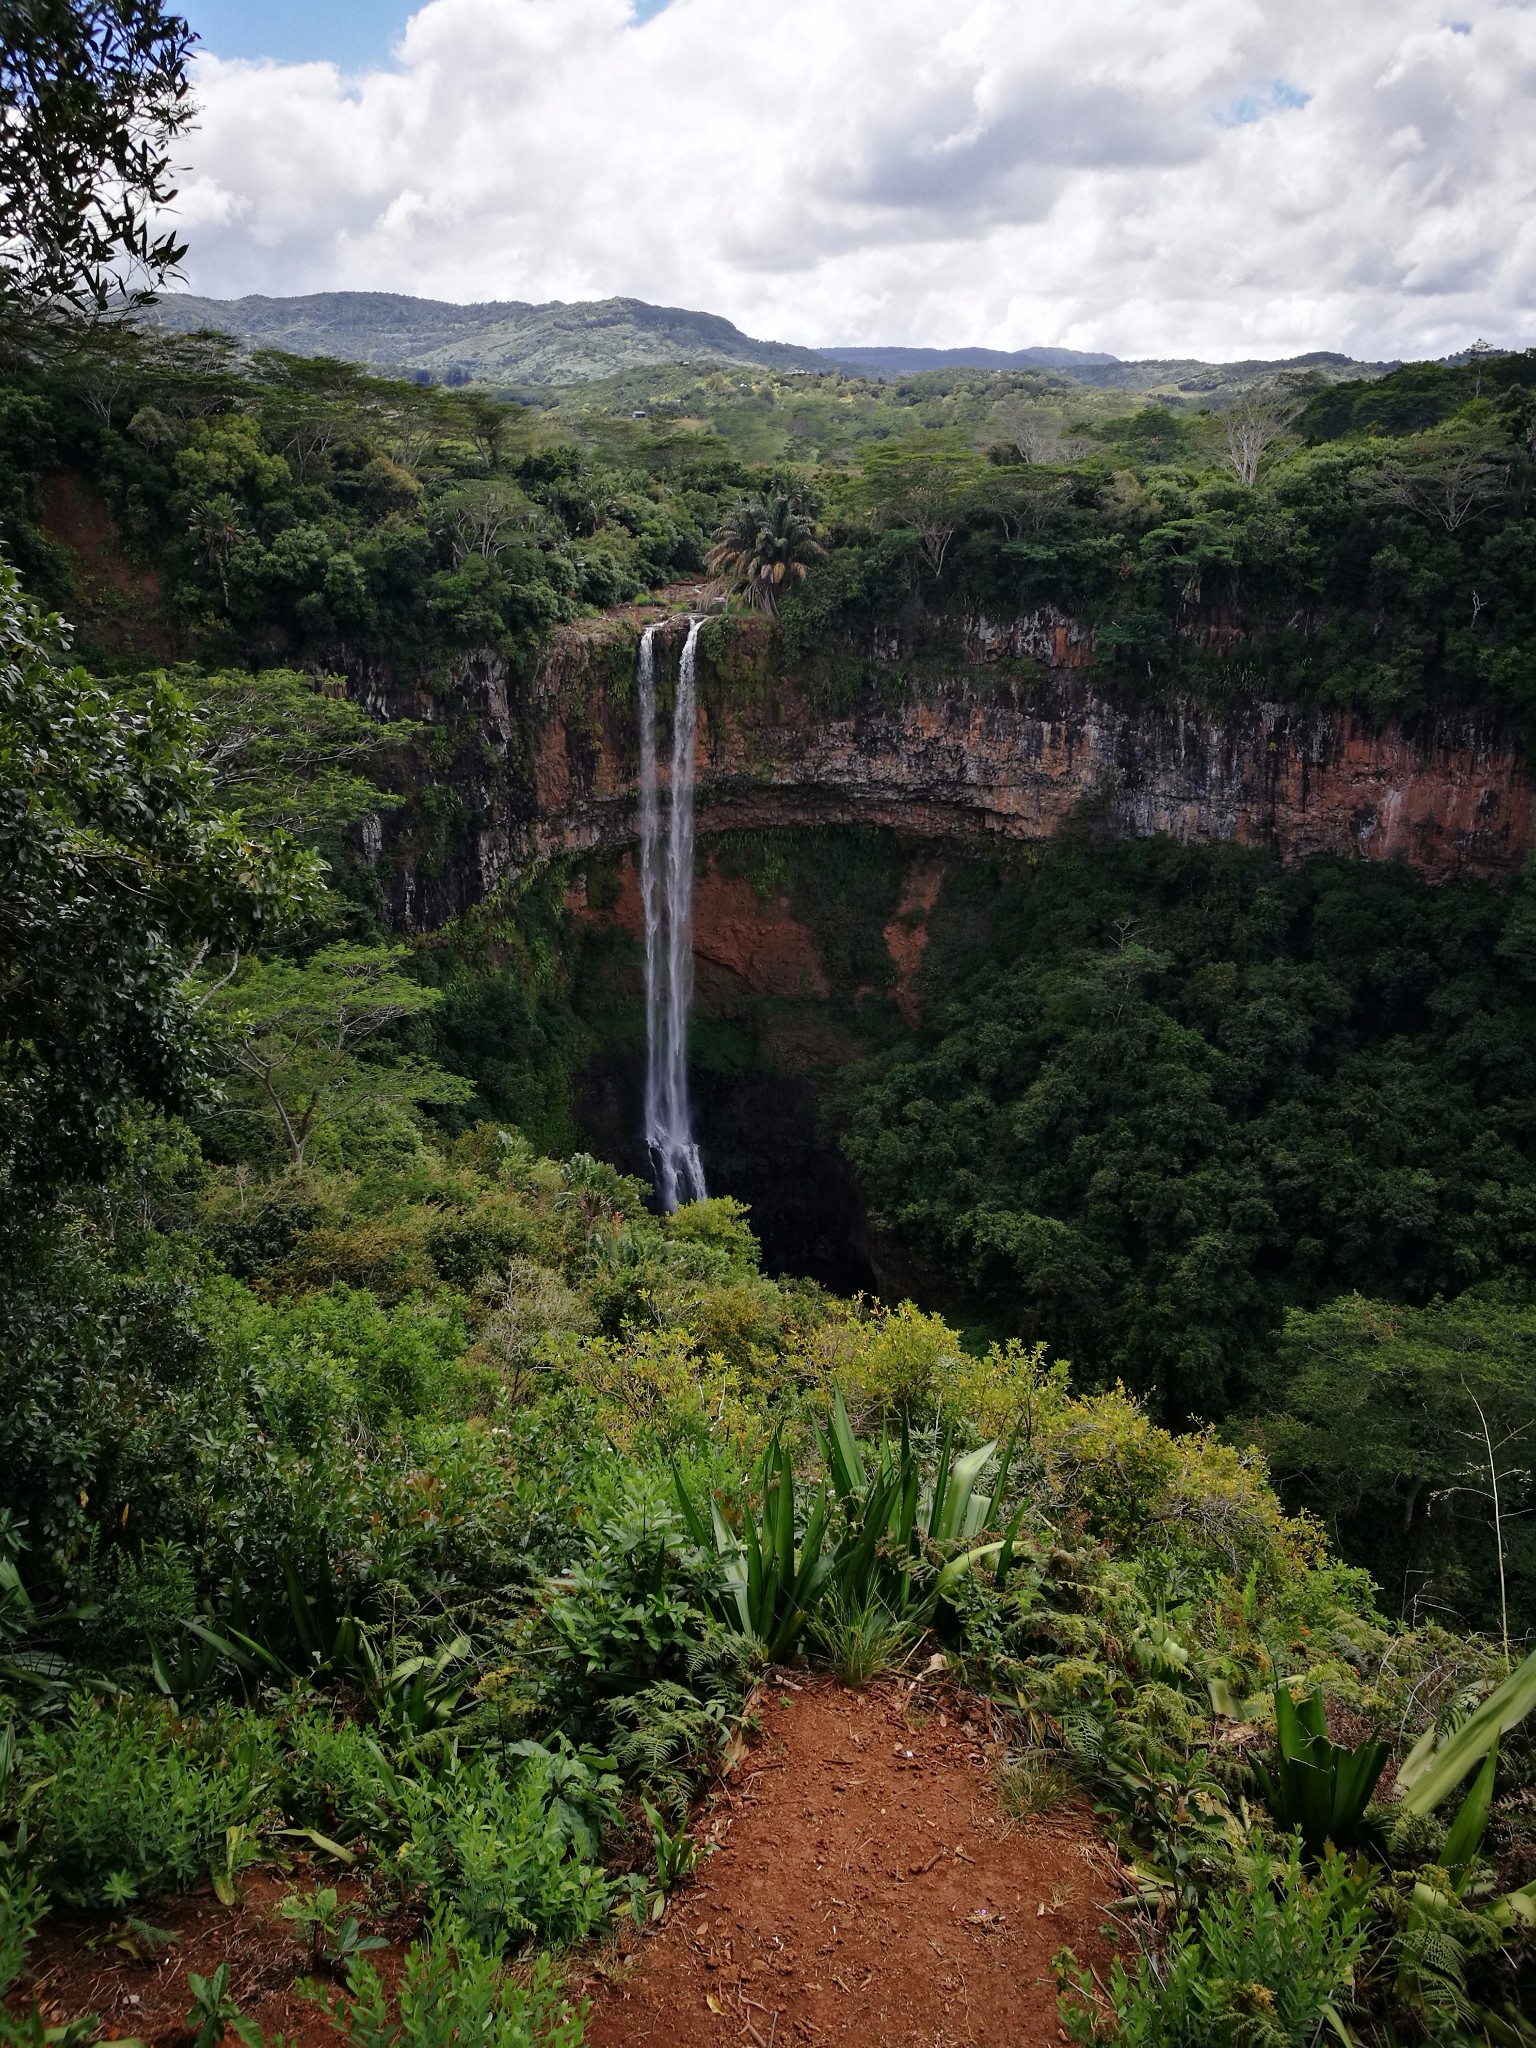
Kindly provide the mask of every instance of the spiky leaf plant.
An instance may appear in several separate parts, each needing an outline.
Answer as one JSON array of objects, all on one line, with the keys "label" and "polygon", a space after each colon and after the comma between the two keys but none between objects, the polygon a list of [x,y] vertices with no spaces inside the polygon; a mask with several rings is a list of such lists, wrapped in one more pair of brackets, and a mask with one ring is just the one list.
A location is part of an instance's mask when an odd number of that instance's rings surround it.
[{"label": "spiky leaf plant", "polygon": [[1287,1830],[1300,1830],[1307,1852],[1320,1857],[1328,1843],[1339,1849],[1360,1845],[1370,1832],[1364,1816],[1389,1754],[1386,1744],[1370,1738],[1351,1749],[1334,1743],[1328,1738],[1323,1695],[1319,1690],[1298,1708],[1288,1688],[1282,1685],[1275,1692],[1278,1750],[1272,1770],[1259,1760],[1253,1766],[1260,1790],[1276,1821]]},{"label": "spiky leaf plant", "polygon": [[1516,1726],[1536,1707],[1536,1654],[1535,1650],[1458,1726],[1446,1734],[1431,1726],[1399,1768],[1395,1789],[1406,1811],[1427,1814],[1464,1780],[1469,1771],[1484,1759],[1500,1737]]}]

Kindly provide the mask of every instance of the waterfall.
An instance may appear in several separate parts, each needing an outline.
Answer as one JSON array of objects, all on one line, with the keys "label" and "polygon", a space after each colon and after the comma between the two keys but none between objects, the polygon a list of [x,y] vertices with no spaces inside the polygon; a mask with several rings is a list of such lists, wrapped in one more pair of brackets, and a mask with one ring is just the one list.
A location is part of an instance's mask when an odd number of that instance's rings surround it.
[{"label": "waterfall", "polygon": [[645,1134],[660,1199],[668,1213],[684,1202],[705,1198],[706,1189],[698,1148],[692,1133],[687,1080],[687,1031],[693,984],[692,932],[694,759],[696,716],[696,641],[704,620],[693,619],[683,649],[674,708],[667,841],[663,852],[656,735],[654,624],[643,631],[638,657],[637,682],[640,749],[640,866],[643,913],[647,1051],[644,1100]]}]

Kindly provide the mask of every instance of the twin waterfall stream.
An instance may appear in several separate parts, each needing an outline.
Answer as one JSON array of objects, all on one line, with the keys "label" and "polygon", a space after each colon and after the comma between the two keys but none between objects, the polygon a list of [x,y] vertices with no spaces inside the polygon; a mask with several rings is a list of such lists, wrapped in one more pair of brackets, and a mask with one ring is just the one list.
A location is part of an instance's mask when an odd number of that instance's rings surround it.
[{"label": "twin waterfall stream", "polygon": [[693,987],[692,922],[694,828],[693,811],[696,710],[696,642],[704,620],[691,618],[680,665],[673,715],[668,826],[664,848],[658,778],[654,639],[659,625],[644,628],[636,667],[640,753],[640,871],[644,926],[644,961],[647,1049],[644,1097],[645,1135],[659,1196],[666,1212],[705,1196],[706,1188],[698,1147],[692,1132],[687,1073],[687,1034]]}]

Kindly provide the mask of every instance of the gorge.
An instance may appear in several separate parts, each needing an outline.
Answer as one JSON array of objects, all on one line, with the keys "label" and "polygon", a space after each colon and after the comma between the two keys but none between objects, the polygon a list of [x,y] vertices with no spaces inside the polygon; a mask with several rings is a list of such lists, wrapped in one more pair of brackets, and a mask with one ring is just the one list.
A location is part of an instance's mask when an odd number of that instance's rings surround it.
[{"label": "gorge", "polygon": [[[1110,676],[1089,631],[1060,613],[968,622],[940,647],[918,621],[888,628],[835,663],[787,655],[783,636],[760,618],[698,618],[701,593],[685,586],[664,606],[625,608],[557,630],[525,673],[490,655],[470,655],[430,692],[375,671],[360,681],[377,707],[425,718],[451,758],[454,830],[426,838],[409,810],[385,822],[374,872],[396,927],[426,934],[479,905],[554,889],[565,936],[553,939],[585,1047],[568,1076],[577,1132],[604,1158],[651,1178],[666,1066],[645,1057],[643,1019],[658,1049],[667,1041],[664,814],[647,808],[641,696],[697,711],[693,955],[699,986],[691,1091],[710,1189],[748,1200],[771,1269],[808,1273],[839,1287],[947,1299],[943,1281],[888,1229],[874,1228],[830,1106],[859,1062],[897,1057],[976,960],[973,928],[1055,849],[1090,848],[1110,872],[1112,848],[1184,847],[1301,877],[1311,870],[1503,884],[1536,845],[1536,807],[1520,741],[1495,716],[1445,709],[1410,726],[1328,707],[1134,696]],[[1136,882],[1116,916],[1138,918]],[[1219,869],[1193,863],[1190,888]]]},{"label": "gorge", "polygon": [[457,741],[462,828],[432,862],[403,839],[389,863],[387,889],[400,928],[429,929],[545,862],[634,844],[641,765],[629,702],[640,637],[697,651],[697,829],[702,838],[730,830],[839,825],[886,826],[914,839],[974,846],[1090,828],[1108,839],[1150,836],[1268,848],[1286,865],[1323,855],[1404,863],[1431,880],[1512,874],[1536,845],[1536,792],[1515,734],[1490,713],[1441,710],[1410,727],[1327,706],[1300,707],[1253,698],[1221,708],[1185,695],[1134,702],[1097,679],[1091,631],[1049,610],[1004,622],[968,619],[945,654],[912,648],[892,629],[851,662],[853,686],[787,660],[764,622],[621,613],[557,630],[526,680],[491,654],[468,655],[431,688],[363,666],[356,683],[372,706],[427,719]]}]

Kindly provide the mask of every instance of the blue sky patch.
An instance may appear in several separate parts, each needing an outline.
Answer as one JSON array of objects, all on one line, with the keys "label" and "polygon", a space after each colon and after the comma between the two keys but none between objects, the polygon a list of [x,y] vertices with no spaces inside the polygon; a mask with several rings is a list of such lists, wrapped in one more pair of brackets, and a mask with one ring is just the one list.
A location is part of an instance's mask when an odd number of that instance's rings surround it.
[{"label": "blue sky patch", "polygon": [[330,60],[347,70],[381,67],[389,62],[391,47],[423,0],[332,0],[262,0],[259,6],[248,0],[181,0],[178,9],[200,35],[204,49],[220,58],[269,59],[281,62]]},{"label": "blue sky patch", "polygon": [[1258,81],[1246,92],[1218,111],[1215,118],[1220,126],[1240,126],[1254,124],[1275,113],[1302,108],[1308,104],[1313,95],[1282,77]]}]

